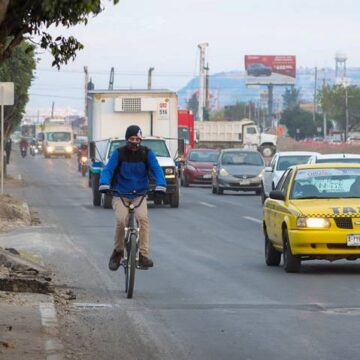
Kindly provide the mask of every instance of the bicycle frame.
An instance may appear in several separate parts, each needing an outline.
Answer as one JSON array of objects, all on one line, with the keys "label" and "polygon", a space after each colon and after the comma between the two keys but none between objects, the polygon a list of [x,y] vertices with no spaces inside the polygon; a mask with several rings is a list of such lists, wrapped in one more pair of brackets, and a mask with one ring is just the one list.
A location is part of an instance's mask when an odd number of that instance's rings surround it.
[{"label": "bicycle frame", "polygon": [[125,276],[125,289],[128,298],[132,298],[134,287],[135,277],[135,273],[136,269],[142,269],[139,266],[139,248],[138,244],[139,240],[139,228],[138,223],[135,216],[135,209],[141,206],[147,194],[147,193],[139,194],[140,200],[137,204],[129,203],[124,199],[125,195],[135,195],[133,194],[122,194],[112,191],[114,193],[118,194],[124,206],[128,208],[129,214],[127,226],[125,228],[125,238],[124,238],[126,254],[121,264],[124,268]]}]

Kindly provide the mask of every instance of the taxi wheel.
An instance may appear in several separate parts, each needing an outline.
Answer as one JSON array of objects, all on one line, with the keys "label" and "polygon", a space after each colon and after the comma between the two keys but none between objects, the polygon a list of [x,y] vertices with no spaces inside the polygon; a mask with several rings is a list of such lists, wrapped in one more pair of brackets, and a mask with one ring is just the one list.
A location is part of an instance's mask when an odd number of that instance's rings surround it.
[{"label": "taxi wheel", "polygon": [[276,251],[271,242],[269,239],[267,234],[265,234],[265,261],[268,266],[279,266],[281,259],[281,253],[277,251]]},{"label": "taxi wheel", "polygon": [[301,265],[301,260],[298,256],[294,256],[291,252],[291,250],[288,235],[287,230],[284,230],[283,235],[283,254],[284,270],[289,273],[296,273],[300,271]]}]

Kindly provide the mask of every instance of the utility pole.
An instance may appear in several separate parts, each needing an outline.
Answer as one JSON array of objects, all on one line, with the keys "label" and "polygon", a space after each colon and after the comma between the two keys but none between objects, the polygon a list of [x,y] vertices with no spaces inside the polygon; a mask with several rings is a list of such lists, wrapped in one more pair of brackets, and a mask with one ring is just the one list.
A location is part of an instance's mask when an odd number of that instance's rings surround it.
[{"label": "utility pole", "polygon": [[203,121],[203,112],[205,105],[205,79],[206,75],[205,64],[206,48],[208,47],[208,43],[204,43],[197,45],[200,50],[200,59],[199,80],[199,96],[198,115],[198,119],[199,121]]},{"label": "utility pole", "polygon": [[114,84],[114,67],[111,67],[110,76],[109,81],[108,90],[113,90]]},{"label": "utility pole", "polygon": [[88,109],[87,104],[88,98],[87,100],[88,94],[88,87],[89,79],[88,68],[89,67],[85,66],[84,67],[85,82],[84,89],[84,111],[85,123],[87,123],[88,117]]},{"label": "utility pole", "polygon": [[315,124],[316,115],[317,99],[316,101],[317,91],[317,67],[315,67],[315,73],[314,90],[313,107],[313,120]]},{"label": "utility pole", "polygon": [[148,90],[151,90],[152,86],[152,72],[153,72],[155,68],[154,67],[150,67],[148,71]]},{"label": "utility pole", "polygon": [[273,123],[273,84],[269,84],[268,87],[268,126],[271,127],[272,127]]},{"label": "utility pole", "polygon": [[54,109],[55,103],[53,100],[52,104],[51,117],[53,120],[54,116]]},{"label": "utility pole", "polygon": [[209,65],[207,64],[208,65],[204,68],[205,70],[205,102],[206,116],[204,116],[204,120],[209,120]]},{"label": "utility pole", "polygon": [[345,86],[345,137],[344,141],[346,142],[348,137],[348,133],[349,119],[348,99],[348,86]]}]

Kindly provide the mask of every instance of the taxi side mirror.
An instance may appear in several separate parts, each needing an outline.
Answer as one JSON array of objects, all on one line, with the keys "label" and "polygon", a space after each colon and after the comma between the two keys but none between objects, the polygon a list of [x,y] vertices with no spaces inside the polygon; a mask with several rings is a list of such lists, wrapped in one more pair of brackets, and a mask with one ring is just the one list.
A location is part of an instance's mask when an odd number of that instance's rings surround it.
[{"label": "taxi side mirror", "polygon": [[278,190],[274,190],[270,192],[269,196],[271,199],[285,201],[285,197],[286,199],[284,192]]}]

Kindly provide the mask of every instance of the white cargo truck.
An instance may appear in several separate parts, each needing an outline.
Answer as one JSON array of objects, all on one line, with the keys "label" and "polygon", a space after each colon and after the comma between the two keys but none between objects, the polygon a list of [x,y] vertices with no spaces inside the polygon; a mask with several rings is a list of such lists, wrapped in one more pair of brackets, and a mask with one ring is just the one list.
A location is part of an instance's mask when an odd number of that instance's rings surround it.
[{"label": "white cargo truck", "polygon": [[165,198],[156,197],[156,195],[150,195],[148,200],[152,200],[157,204],[163,202],[175,208],[179,206],[179,188],[177,170],[174,160],[177,156],[178,147],[177,112],[177,93],[166,90],[89,90],[88,95],[88,134],[90,142],[90,157],[92,161],[89,171],[89,184],[92,188],[93,198],[93,203],[96,207],[101,205],[105,208],[111,208],[111,196],[99,193],[98,189],[100,174],[115,149],[125,144],[125,132],[128,126],[137,125],[141,128],[144,139],[142,144],[154,150],[160,165],[163,169],[167,184],[167,192]]},{"label": "white cargo truck", "polygon": [[242,147],[246,146],[251,147],[255,147],[260,151],[263,156],[267,157],[271,156],[276,152],[277,136],[271,134],[261,133],[258,127],[254,121],[248,119],[244,119],[239,121],[196,121],[194,125],[196,141],[199,145],[209,147]]},{"label": "white cargo truck", "polygon": [[44,121],[42,140],[44,157],[47,158],[57,156],[64,156],[68,158],[72,156],[74,148],[73,146],[74,142],[74,134],[73,130],[72,125],[65,122],[64,119],[49,119]]}]

